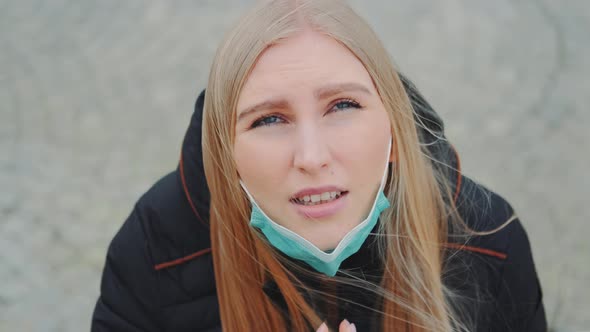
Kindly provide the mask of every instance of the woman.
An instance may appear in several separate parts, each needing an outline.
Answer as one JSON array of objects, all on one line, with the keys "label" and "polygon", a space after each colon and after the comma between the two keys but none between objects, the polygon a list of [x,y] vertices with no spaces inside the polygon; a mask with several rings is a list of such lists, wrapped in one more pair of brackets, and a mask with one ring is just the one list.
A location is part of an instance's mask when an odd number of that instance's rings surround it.
[{"label": "woman", "polygon": [[102,281],[101,293],[93,318],[92,331],[218,331],[296,331],[545,331],[546,327],[540,286],[537,278],[526,234],[506,200],[460,174],[458,157],[444,136],[441,120],[409,82],[395,71],[383,46],[365,22],[339,0],[278,0],[262,3],[243,18],[220,45],[212,66],[207,91],[199,97],[185,140],[178,170],[159,181],[140,201],[110,245]]}]

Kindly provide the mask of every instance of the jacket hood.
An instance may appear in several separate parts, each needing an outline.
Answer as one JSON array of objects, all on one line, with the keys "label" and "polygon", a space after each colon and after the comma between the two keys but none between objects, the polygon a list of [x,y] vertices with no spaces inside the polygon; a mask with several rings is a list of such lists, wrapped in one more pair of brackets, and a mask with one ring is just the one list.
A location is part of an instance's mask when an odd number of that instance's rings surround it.
[{"label": "jacket hood", "polygon": [[[460,180],[460,165],[457,153],[444,134],[444,125],[442,120],[413,84],[413,83],[404,76],[399,74],[400,78],[412,104],[417,125],[417,129],[422,148],[428,150],[435,160],[430,162],[436,169],[450,179],[451,186],[455,194],[455,201],[459,192]],[[195,108],[183,141],[178,169],[185,193],[189,199],[191,207],[201,222],[206,224],[209,218],[198,213],[198,211],[208,211],[210,200],[209,190],[202,190],[207,187],[203,163],[201,139],[205,89],[199,95],[195,104]]]}]

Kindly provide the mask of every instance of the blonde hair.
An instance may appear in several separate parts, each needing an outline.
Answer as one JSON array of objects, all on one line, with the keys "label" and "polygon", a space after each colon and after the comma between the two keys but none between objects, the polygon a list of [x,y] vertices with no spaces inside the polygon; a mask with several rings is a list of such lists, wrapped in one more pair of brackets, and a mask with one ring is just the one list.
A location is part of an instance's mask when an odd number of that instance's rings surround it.
[{"label": "blonde hair", "polygon": [[[277,0],[263,2],[242,18],[226,37],[218,49],[210,73],[205,99],[202,141],[205,172],[211,195],[210,220],[213,258],[222,325],[225,331],[285,331],[288,327],[282,315],[261,289],[269,274],[274,279],[287,304],[290,328],[295,331],[308,331],[311,326],[317,329],[322,320],[296,289],[303,286],[293,272],[294,266],[285,260],[249,225],[250,205],[241,187],[232,154],[233,149],[236,105],[242,87],[257,59],[268,47],[305,29],[310,29],[330,36],[344,45],[361,61],[372,78],[390,118],[396,161],[391,167],[385,192],[393,207],[381,214],[377,245],[385,267],[380,285],[361,285],[382,297],[381,326],[383,331],[447,331],[468,329],[451,307],[442,279],[445,242],[448,234],[447,223],[449,219],[460,220],[453,203],[451,187],[446,176],[431,165],[429,152],[421,145],[417,128],[421,123],[416,121],[409,98],[386,50],[368,24],[343,2],[336,0]],[[351,279],[335,278],[336,282],[350,283]]]}]

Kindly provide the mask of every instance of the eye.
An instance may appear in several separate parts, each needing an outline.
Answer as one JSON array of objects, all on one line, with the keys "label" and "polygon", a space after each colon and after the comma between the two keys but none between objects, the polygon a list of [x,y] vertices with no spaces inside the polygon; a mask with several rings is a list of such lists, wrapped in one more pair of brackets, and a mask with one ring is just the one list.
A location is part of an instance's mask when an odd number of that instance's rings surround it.
[{"label": "eye", "polygon": [[259,118],[252,123],[251,128],[254,128],[262,126],[271,126],[277,124],[283,123],[284,121],[282,118],[276,115],[266,115]]},{"label": "eye", "polygon": [[353,108],[361,108],[361,105],[355,101],[351,99],[346,99],[338,101],[336,104],[334,104],[330,111],[339,111],[348,109]]}]

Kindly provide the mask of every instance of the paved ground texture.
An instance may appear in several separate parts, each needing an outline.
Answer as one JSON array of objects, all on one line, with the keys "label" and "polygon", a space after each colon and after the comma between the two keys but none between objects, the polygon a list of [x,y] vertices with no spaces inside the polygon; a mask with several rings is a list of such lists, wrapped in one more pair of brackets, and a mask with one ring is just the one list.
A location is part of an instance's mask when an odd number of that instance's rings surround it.
[{"label": "paved ground texture", "polygon": [[[176,166],[179,147],[197,92],[204,88],[212,55],[224,31],[251,1],[229,0],[130,1],[0,0],[0,331],[88,331],[92,309],[99,292],[99,281],[108,243],[130,211],[134,202],[156,179]],[[402,71],[412,78],[447,122],[449,136],[460,152],[465,172],[504,195],[515,207],[529,233],[545,295],[548,319],[557,331],[590,331],[590,247],[589,178],[586,167],[590,164],[588,129],[590,97],[590,1],[509,0],[461,0],[356,1],[352,4],[373,24]]]}]

